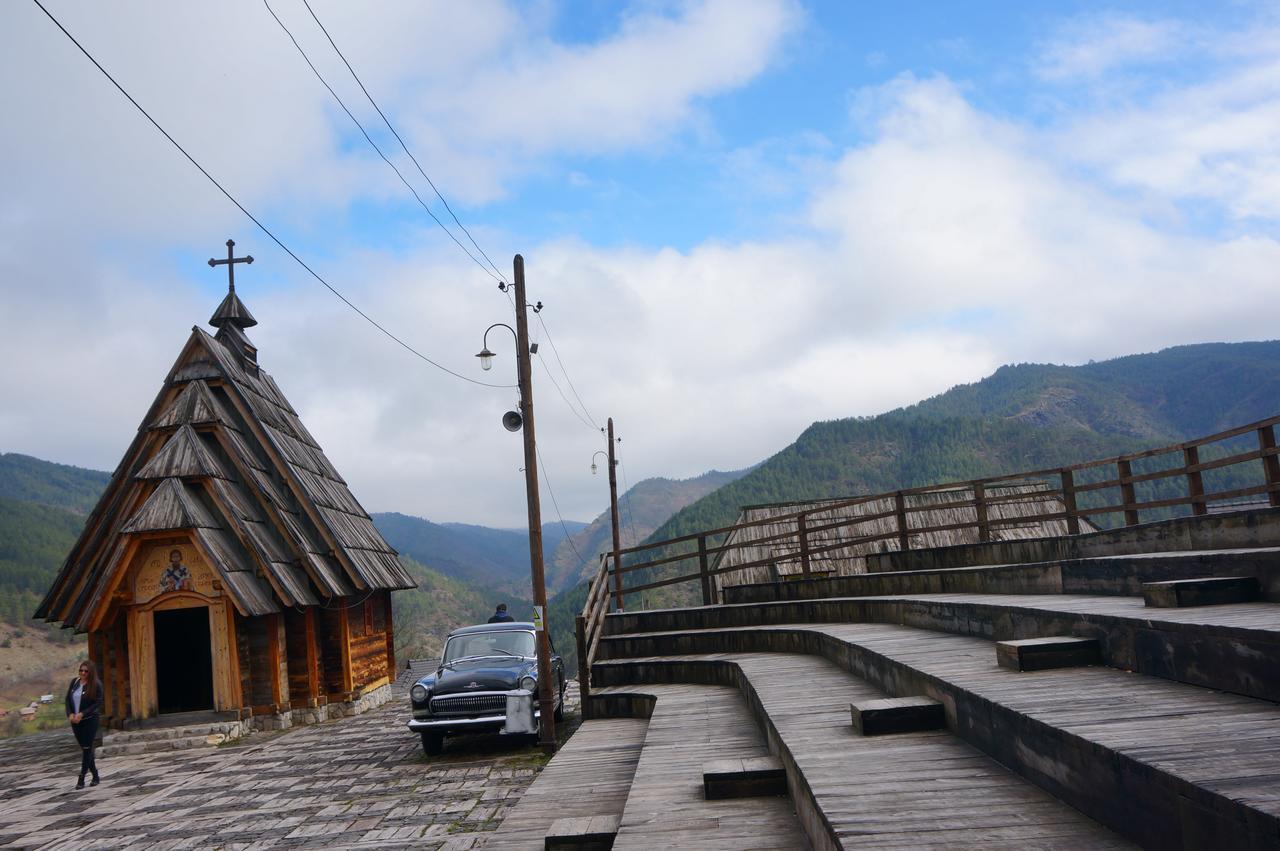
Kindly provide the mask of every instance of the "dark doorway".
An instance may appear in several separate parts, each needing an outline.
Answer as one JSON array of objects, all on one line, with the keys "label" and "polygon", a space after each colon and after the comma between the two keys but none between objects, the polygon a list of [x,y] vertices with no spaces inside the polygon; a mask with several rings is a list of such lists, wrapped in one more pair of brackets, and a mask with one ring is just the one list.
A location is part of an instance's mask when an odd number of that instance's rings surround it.
[{"label": "dark doorway", "polygon": [[208,607],[199,607],[158,611],[154,613],[155,650],[159,713],[174,713],[213,709],[212,662]]}]

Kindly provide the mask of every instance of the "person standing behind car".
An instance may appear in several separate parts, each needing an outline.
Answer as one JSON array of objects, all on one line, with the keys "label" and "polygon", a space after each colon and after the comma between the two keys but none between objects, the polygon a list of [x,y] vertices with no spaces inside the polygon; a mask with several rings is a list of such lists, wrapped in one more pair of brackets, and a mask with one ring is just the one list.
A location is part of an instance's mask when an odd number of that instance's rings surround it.
[{"label": "person standing behind car", "polygon": [[86,772],[92,774],[91,786],[98,786],[100,779],[94,756],[94,743],[98,733],[100,714],[103,702],[103,688],[92,660],[84,660],[79,667],[78,676],[69,686],[65,702],[66,713],[76,739],[82,750],[82,760],[76,789],[84,789]]},{"label": "person standing behind car", "polygon": [[495,623],[514,622],[514,618],[507,612],[507,604],[501,603],[496,606],[495,613],[488,619],[487,623]]}]

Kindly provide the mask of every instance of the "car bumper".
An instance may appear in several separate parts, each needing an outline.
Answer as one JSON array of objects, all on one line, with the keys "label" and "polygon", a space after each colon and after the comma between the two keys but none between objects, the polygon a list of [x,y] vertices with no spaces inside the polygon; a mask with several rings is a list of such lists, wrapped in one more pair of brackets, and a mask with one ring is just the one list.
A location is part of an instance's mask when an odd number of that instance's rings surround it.
[{"label": "car bumper", "polygon": [[[512,731],[507,729],[508,716],[506,712],[500,713],[491,712],[483,715],[468,716],[416,717],[406,722],[410,731],[419,734],[432,732],[446,734],[489,732],[495,731],[504,734],[516,732],[527,733],[528,729],[519,729],[523,725],[516,723],[517,730]],[[508,710],[512,705],[509,699],[514,698],[528,701],[517,716],[532,711],[532,730],[538,729],[540,714],[536,701],[528,691],[514,690],[504,693],[508,698]],[[523,718],[528,719],[527,713]]]}]

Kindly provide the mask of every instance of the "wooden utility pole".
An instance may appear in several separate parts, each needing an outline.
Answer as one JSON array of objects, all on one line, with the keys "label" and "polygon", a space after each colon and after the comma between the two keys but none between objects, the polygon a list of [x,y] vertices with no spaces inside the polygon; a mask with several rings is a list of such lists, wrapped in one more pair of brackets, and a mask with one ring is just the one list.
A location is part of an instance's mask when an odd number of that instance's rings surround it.
[{"label": "wooden utility pole", "polygon": [[545,587],[541,520],[531,372],[531,360],[527,320],[523,258],[518,253],[514,259],[514,277],[518,374],[521,408],[529,529],[529,540],[534,604],[541,622],[536,634],[541,748],[546,754],[554,753],[557,747],[554,716],[555,688],[550,662],[549,628]]},{"label": "wooden utility pole", "polygon": [[623,611],[623,601],[621,571],[622,564],[620,558],[620,528],[616,476],[615,443],[613,421],[610,416],[607,422],[609,477],[613,551],[615,607],[618,612]]}]

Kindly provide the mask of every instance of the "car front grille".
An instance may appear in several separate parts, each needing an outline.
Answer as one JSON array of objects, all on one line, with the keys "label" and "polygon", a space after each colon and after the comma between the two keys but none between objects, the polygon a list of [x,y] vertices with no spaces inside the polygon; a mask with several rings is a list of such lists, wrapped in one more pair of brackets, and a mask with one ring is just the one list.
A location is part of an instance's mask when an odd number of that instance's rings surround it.
[{"label": "car front grille", "polygon": [[456,716],[468,716],[494,714],[505,714],[506,706],[506,694],[483,694],[481,695],[452,695],[432,698],[431,709],[433,715]]}]

